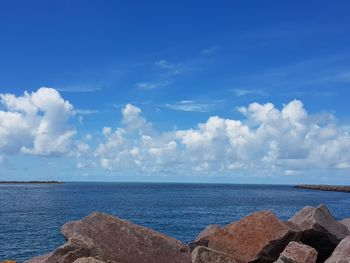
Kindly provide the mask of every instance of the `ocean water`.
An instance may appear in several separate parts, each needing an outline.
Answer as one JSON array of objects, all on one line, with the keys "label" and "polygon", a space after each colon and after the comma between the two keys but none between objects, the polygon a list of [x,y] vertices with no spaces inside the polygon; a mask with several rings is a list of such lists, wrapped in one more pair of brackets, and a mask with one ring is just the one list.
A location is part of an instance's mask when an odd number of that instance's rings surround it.
[{"label": "ocean water", "polygon": [[337,219],[350,217],[350,193],[331,192],[297,189],[291,186],[261,185],[197,184],[136,183],[63,183],[65,184],[0,185],[0,259],[12,259],[23,260],[52,250],[65,242],[60,232],[60,227],[67,221],[80,219],[93,211],[103,211],[151,228],[186,242],[193,240],[198,233],[209,224],[218,224],[223,225],[239,219],[248,214],[260,210],[271,210],[281,218],[285,220],[306,205],[316,206],[322,203],[326,204]]}]

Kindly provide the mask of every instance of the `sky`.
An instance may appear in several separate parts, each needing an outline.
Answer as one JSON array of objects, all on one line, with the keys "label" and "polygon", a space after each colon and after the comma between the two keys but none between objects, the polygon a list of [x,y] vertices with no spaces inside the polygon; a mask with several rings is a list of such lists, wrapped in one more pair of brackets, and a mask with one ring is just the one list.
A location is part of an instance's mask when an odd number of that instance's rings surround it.
[{"label": "sky", "polygon": [[350,1],[107,1],[37,1],[3,0],[0,5],[0,180],[126,181],[149,182],[193,182],[290,184],[305,183],[350,184],[350,110],[348,103],[350,96]]}]

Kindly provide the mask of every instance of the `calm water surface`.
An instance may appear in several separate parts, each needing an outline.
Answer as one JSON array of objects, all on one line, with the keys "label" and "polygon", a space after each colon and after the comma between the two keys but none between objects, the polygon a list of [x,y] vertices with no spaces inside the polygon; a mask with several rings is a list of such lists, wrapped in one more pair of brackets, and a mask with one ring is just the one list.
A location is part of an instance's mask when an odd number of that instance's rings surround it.
[{"label": "calm water surface", "polygon": [[23,260],[50,251],[65,242],[60,233],[60,226],[68,221],[80,219],[93,211],[103,211],[154,229],[186,242],[190,241],[206,226],[213,223],[223,225],[229,223],[257,210],[272,210],[282,219],[286,219],[306,205],[316,206],[321,203],[326,204],[337,219],[350,217],[350,193],[327,192],[292,188],[291,186],[202,184],[125,183],[66,183],[46,185],[0,185],[0,260],[7,258]]}]

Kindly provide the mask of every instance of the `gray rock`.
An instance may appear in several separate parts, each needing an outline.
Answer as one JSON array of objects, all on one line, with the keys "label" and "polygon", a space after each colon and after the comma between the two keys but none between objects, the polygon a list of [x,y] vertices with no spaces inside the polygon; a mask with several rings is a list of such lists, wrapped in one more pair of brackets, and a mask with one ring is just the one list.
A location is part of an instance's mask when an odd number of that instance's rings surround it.
[{"label": "gray rock", "polygon": [[350,263],[350,236],[348,236],[341,241],[335,249],[330,257],[324,262],[327,263]]},{"label": "gray rock", "polygon": [[192,255],[192,263],[237,263],[237,261],[231,256],[223,252],[218,251],[213,249],[201,246],[198,246],[193,250]]},{"label": "gray rock", "polygon": [[318,253],[315,249],[307,245],[292,241],[287,246],[280,255],[278,259],[275,263],[316,263]]},{"label": "gray rock", "polygon": [[288,220],[289,224],[297,228],[300,234],[300,241],[304,244],[308,245],[314,248],[318,251],[318,257],[317,262],[324,262],[330,255],[339,242],[346,236],[350,234],[350,233],[347,227],[337,221],[331,214],[325,205],[321,205],[315,208],[307,206],[301,210],[294,216]]},{"label": "gray rock", "polygon": [[346,226],[350,232],[350,218],[346,218],[340,221],[339,222]]}]

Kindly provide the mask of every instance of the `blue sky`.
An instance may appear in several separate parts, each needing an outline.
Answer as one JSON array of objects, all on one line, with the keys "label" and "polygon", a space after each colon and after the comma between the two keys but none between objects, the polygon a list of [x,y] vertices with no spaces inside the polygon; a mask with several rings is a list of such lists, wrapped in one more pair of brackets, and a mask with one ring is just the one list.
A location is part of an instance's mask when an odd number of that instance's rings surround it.
[{"label": "blue sky", "polygon": [[350,77],[350,3],[345,1],[188,1],[59,1],[2,1],[0,11],[0,95],[0,179],[41,179],[123,181],[157,181],[267,183],[348,183],[350,167],[350,122],[348,105]]}]

